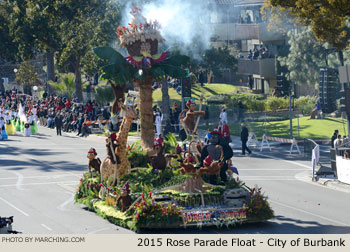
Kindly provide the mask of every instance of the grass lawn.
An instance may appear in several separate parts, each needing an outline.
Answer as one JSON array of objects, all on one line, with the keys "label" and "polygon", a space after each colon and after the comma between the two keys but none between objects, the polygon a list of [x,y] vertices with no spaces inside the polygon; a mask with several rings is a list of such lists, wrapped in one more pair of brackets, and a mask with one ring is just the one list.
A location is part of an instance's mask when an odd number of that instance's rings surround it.
[{"label": "grass lawn", "polygon": [[[210,84],[204,84],[204,87],[201,87],[199,83],[198,83],[192,86],[192,97],[199,99],[201,94],[203,93],[205,99],[213,95],[228,94],[232,94],[236,92],[239,88],[235,87],[232,85],[216,83]],[[169,94],[171,102],[171,106],[176,100],[179,104],[181,100],[181,95],[178,95],[175,89],[171,88],[169,88]],[[153,102],[161,102],[162,98],[162,94],[161,89],[158,89],[153,92]]]},{"label": "grass lawn", "polygon": [[[299,135],[298,132],[298,119],[293,119],[293,136],[297,139],[309,138],[314,139],[330,139],[333,134],[335,129],[338,129],[342,136],[347,131],[347,124],[346,120],[342,119],[335,118],[331,118],[308,120],[309,117],[304,117],[299,119]],[[256,135],[260,140],[264,133],[268,136],[280,137],[290,139],[290,121],[285,119],[284,121],[280,121],[268,122],[265,126],[263,122],[247,122],[246,124],[249,130],[254,130]],[[240,123],[229,123],[230,133],[237,136],[240,136]],[[211,126],[210,129],[214,129],[214,126]]]}]

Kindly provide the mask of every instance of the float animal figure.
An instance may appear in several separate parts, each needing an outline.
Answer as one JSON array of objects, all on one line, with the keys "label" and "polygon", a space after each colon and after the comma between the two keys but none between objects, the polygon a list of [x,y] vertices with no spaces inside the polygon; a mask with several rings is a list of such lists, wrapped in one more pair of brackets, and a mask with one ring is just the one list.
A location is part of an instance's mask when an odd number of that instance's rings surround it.
[{"label": "float animal figure", "polygon": [[155,173],[158,173],[159,170],[163,170],[162,171],[166,168],[167,164],[167,160],[163,152],[164,152],[164,144],[162,138],[156,138],[153,145],[155,147],[153,147],[156,153],[156,155],[150,156],[150,158],[151,164]]},{"label": "float animal figure", "polygon": [[117,207],[121,202],[121,211],[124,212],[131,206],[132,202],[131,196],[129,195],[130,193],[129,185],[127,181],[122,188],[122,190],[120,196],[117,198],[116,203]]},{"label": "float animal figure", "polygon": [[194,163],[195,159],[191,152],[191,142],[189,145],[187,153],[184,153],[184,158],[182,164],[181,162],[181,166],[180,173],[183,174],[194,174],[196,173],[196,169],[193,163]]},{"label": "float animal figure", "polygon": [[[198,118],[196,123],[195,118],[196,117],[204,116],[206,112],[202,111],[195,111],[196,107],[196,105],[194,101],[190,99],[186,102],[187,109],[184,109],[180,114],[180,120],[183,124],[183,126],[186,132],[187,136],[191,133],[193,134],[196,133],[197,127],[199,121]],[[201,106],[203,98],[201,98],[200,110],[201,110]],[[183,114],[186,113],[185,117],[183,117]]]},{"label": "float animal figure", "polygon": [[118,158],[120,157],[115,154],[115,150],[118,145],[116,142],[116,135],[117,134],[113,133],[111,134],[107,134],[106,142],[107,156],[101,165],[100,171],[101,175],[101,182],[105,181],[112,180],[112,185],[114,185],[116,181],[117,177],[118,164],[120,164],[120,159]]},{"label": "float animal figure", "polygon": [[120,178],[120,177],[129,173],[130,173],[131,167],[127,157],[127,141],[128,135],[132,121],[137,118],[137,114],[134,108],[134,105],[132,100],[126,100],[125,104],[120,103],[120,107],[124,110],[125,114],[122,121],[116,141],[118,144],[115,151],[116,156],[118,156],[120,160],[120,164],[118,168],[117,174],[118,182]]},{"label": "float animal figure", "polygon": [[101,161],[98,157],[97,159],[97,153],[95,149],[94,148],[90,148],[89,152],[88,150],[87,158],[89,159],[88,166],[88,170],[92,179],[93,175],[93,170],[98,173],[100,172]]}]

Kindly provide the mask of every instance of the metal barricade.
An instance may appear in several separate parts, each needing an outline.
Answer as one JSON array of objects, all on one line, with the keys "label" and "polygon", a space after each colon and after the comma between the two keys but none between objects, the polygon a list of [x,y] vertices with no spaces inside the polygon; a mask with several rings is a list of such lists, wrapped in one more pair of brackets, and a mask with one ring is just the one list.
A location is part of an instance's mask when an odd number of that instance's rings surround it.
[{"label": "metal barricade", "polygon": [[311,139],[305,138],[304,139],[304,157],[308,157],[311,158],[312,156],[312,150],[316,147],[317,143]]},{"label": "metal barricade", "polygon": [[336,157],[337,153],[335,148],[330,148],[330,154],[331,166],[332,170],[336,175],[336,168],[337,170],[336,163]]}]

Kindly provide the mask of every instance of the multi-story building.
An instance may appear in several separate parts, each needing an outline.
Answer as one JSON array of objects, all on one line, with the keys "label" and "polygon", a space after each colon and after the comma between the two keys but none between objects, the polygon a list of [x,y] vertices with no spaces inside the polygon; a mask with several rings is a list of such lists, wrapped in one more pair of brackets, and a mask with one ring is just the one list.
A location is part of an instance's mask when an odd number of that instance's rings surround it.
[{"label": "multi-story building", "polygon": [[259,90],[266,94],[270,92],[270,89],[276,86],[276,77],[277,73],[276,68],[277,64],[276,57],[281,48],[285,48],[286,44],[286,35],[281,32],[268,30],[268,21],[264,19],[260,12],[265,0],[210,0],[213,11],[211,15],[209,24],[212,34],[212,41],[222,42],[228,45],[235,43],[238,47],[241,53],[238,62],[238,67],[236,79],[240,79],[247,84],[248,76],[253,80],[251,84],[255,90]]}]

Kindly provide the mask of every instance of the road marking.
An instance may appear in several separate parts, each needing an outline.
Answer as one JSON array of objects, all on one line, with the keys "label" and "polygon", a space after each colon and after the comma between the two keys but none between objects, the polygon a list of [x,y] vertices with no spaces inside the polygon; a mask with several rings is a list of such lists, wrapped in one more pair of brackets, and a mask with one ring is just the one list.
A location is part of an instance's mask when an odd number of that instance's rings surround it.
[{"label": "road marking", "polygon": [[335,223],[342,226],[350,226],[350,225],[343,222],[342,222],[328,218],[323,216],[306,211],[301,209],[297,208],[281,203],[268,199],[270,200],[267,200],[275,204],[288,208],[304,213],[308,214],[321,219],[331,222]]},{"label": "road marking", "polygon": [[95,234],[102,231],[110,230],[110,228],[102,228],[94,231],[92,231],[86,234]]},{"label": "road marking", "polygon": [[74,188],[68,185],[77,185],[77,183],[73,183],[75,184],[58,184],[58,186],[59,186],[70,192],[75,193],[77,190]]},{"label": "road marking", "polygon": [[[73,183],[71,184],[76,183],[78,183],[78,181],[60,181],[58,182],[50,182],[36,183],[32,183],[22,184],[22,186],[37,185],[45,185],[56,184],[60,184],[69,183],[67,184]],[[0,185],[0,187],[9,187],[16,186],[16,184],[12,184],[8,185]]]},{"label": "road marking", "polygon": [[0,196],[0,200],[1,200],[10,206],[18,211],[24,215],[28,217],[30,215],[26,213],[15,206],[6,200],[1,197]]},{"label": "road marking", "polygon": [[[292,164],[300,166],[309,169],[307,170],[312,170],[312,167],[307,165],[302,164],[294,161],[284,159],[272,156],[258,153],[254,152],[253,154],[255,155],[269,158],[283,161],[288,163],[292,163]],[[311,161],[310,162],[311,164]]]},{"label": "road marking", "polygon": [[[67,172],[67,174],[54,175],[48,176],[32,176],[24,177],[22,174],[23,179],[27,179],[40,178],[55,178],[71,176],[78,177],[80,178],[82,175],[81,173],[77,174]],[[4,178],[0,178],[0,180],[14,180],[19,178],[17,177],[8,177]]]},{"label": "road marking", "polygon": [[277,179],[279,178],[273,179],[275,178],[264,178],[266,179],[260,178],[244,178],[240,180],[244,181],[242,180],[247,181],[296,181],[297,179],[293,178],[287,179],[289,178],[282,179],[284,178]]},{"label": "road marking", "polygon": [[245,177],[244,178],[258,177],[259,179],[259,177],[264,178],[294,178],[294,176],[271,176],[267,175],[267,176],[254,175],[248,176],[250,175],[244,175],[239,178]]},{"label": "road marking", "polygon": [[75,193],[71,194],[70,195],[69,199],[68,199],[64,202],[58,206],[57,207],[58,210],[62,211],[66,211],[65,206],[66,208],[66,204],[67,205],[74,202],[74,194]]},{"label": "road marking", "polygon": [[51,231],[53,230],[44,224],[41,224],[43,227],[50,231]]},{"label": "road marking", "polygon": [[305,170],[309,171],[309,169],[249,169],[241,168],[241,170],[248,171],[307,171]]},{"label": "road marking", "polygon": [[17,174],[17,179],[16,186],[17,190],[25,190],[21,187],[23,180],[23,175],[18,172],[14,171],[9,171],[15,174],[16,176]]}]

